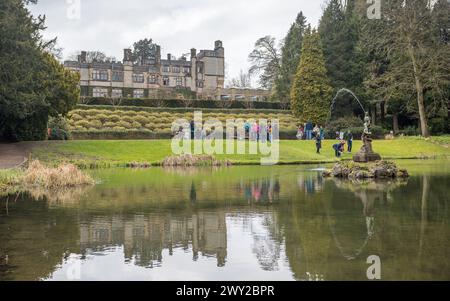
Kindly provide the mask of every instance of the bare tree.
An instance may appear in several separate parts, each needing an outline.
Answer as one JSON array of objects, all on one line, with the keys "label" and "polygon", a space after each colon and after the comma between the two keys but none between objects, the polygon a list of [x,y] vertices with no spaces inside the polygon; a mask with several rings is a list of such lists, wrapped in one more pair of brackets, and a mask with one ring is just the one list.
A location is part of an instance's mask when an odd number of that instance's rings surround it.
[{"label": "bare tree", "polygon": [[276,44],[275,38],[270,36],[266,36],[257,40],[255,44],[254,49],[249,55],[249,60],[251,64],[249,71],[249,75],[259,74],[259,82],[262,87],[269,89],[271,89],[277,76],[279,75],[281,67],[281,56],[277,47]]},{"label": "bare tree", "polygon": [[114,107],[116,106],[120,106],[122,102],[122,97],[112,97],[108,99],[110,104]]},{"label": "bare tree", "polygon": [[[117,60],[115,57],[109,56],[108,56],[104,53],[100,51],[87,51],[86,56],[86,62],[89,63],[110,63]],[[76,51],[78,52],[69,55],[68,59],[70,60],[77,61],[80,51]]]},{"label": "bare tree", "polygon": [[[370,29],[367,35],[374,44],[373,48],[386,53],[389,60],[389,65],[386,72],[380,77],[387,95],[404,95],[403,99],[410,99],[412,95],[416,99],[414,107],[417,107],[422,135],[426,137],[430,135],[428,127],[428,116],[433,114],[433,108],[447,108],[450,65],[448,45],[442,34],[442,28],[448,28],[448,13],[450,9],[450,4],[444,0],[438,0],[434,6],[426,0],[416,0],[414,1],[393,1],[385,3],[383,14],[384,18],[373,26],[367,25],[365,29]],[[442,24],[437,24],[441,19],[446,21]],[[428,104],[425,97],[429,97]]]},{"label": "bare tree", "polygon": [[249,73],[248,72],[244,72],[241,68],[239,75],[236,77],[232,78],[228,84],[228,87],[231,88],[251,88],[251,77]]}]

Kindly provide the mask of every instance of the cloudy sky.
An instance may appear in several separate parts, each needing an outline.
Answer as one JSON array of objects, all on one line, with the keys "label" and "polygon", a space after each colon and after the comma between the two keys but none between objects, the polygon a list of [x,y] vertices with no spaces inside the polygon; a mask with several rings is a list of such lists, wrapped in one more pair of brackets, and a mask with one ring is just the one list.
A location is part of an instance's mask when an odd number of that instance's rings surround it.
[{"label": "cloudy sky", "polygon": [[[80,50],[99,50],[122,61],[124,48],[131,47],[134,42],[144,37],[152,38],[157,44],[161,45],[163,58],[168,52],[178,57],[185,53],[189,53],[190,48],[203,49],[214,49],[214,40],[223,40],[226,53],[227,79],[236,76],[240,70],[248,68],[247,56],[253,48],[253,44],[260,36],[271,35],[280,40],[284,37],[299,11],[303,11],[309,22],[315,26],[320,18],[325,0],[313,1],[307,0],[159,0],[39,0],[38,5],[31,5],[30,8],[34,15],[43,14],[47,15],[45,38],[57,37],[59,46],[63,48],[64,58]],[[79,10],[76,3],[80,3]]]}]

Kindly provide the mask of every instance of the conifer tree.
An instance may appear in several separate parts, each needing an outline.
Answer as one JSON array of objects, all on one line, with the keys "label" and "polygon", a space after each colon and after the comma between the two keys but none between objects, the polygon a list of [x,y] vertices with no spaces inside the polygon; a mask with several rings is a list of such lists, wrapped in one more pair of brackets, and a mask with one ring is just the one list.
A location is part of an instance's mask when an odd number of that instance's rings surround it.
[{"label": "conifer tree", "polygon": [[281,50],[282,54],[280,74],[275,83],[276,85],[276,100],[284,103],[288,103],[290,99],[290,92],[293,80],[300,60],[303,37],[307,28],[306,23],[306,18],[301,11],[297,16],[295,21],[291,26],[285,39],[284,44]]},{"label": "conifer tree", "polygon": [[55,40],[48,42],[42,41],[41,32],[44,28],[45,17],[34,18],[25,5],[38,2],[34,0],[1,0],[0,6],[0,138],[11,140],[38,140],[45,139],[47,132],[47,123],[49,116],[55,116],[69,112],[77,102],[79,98],[79,76],[63,67],[50,52],[54,48]]},{"label": "conifer tree", "polygon": [[295,76],[291,91],[291,106],[293,114],[305,122],[308,121],[321,124],[325,123],[329,114],[332,95],[332,88],[329,84],[325,62],[319,34],[314,30],[304,37],[301,57],[297,72]]}]

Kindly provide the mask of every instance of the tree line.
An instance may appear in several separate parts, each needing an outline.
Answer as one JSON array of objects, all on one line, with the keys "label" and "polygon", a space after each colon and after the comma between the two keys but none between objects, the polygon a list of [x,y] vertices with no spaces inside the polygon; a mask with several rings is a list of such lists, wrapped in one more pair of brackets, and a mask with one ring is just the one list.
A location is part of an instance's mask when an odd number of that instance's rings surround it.
[{"label": "tree line", "polygon": [[[347,0],[345,4],[338,0],[329,0],[325,7],[317,28],[312,28],[303,13],[299,13],[283,41],[279,45],[272,36],[262,37],[256,41],[254,49],[249,55],[250,67],[249,74],[259,76],[259,84],[263,87],[271,90],[273,100],[291,104],[294,114],[302,120],[324,123],[329,119],[331,101],[338,90],[344,87],[353,91],[363,100],[364,105],[381,124],[395,131],[399,131],[399,118],[404,125],[417,123],[423,136],[430,136],[430,128],[435,132],[449,132],[450,82],[450,49],[449,41],[450,19],[450,3],[446,0],[429,1],[425,0],[384,0],[381,6],[381,19],[372,19],[368,17],[369,4],[364,0]],[[361,109],[349,95],[342,94],[337,98],[335,112],[342,115],[362,115]],[[392,116],[387,125],[386,114]]]}]

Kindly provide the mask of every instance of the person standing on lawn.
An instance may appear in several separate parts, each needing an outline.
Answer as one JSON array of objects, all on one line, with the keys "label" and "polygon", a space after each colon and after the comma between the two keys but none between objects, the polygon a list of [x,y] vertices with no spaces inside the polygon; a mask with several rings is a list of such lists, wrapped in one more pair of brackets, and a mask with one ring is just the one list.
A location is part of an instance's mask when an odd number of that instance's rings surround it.
[{"label": "person standing on lawn", "polygon": [[311,140],[312,138],[313,126],[312,122],[308,121],[306,124],[305,130],[306,132],[306,140]]},{"label": "person standing on lawn", "polygon": [[351,153],[352,152],[353,136],[352,132],[349,130],[347,133],[347,147],[348,153]]},{"label": "person standing on lawn", "polygon": [[316,144],[316,153],[319,154],[320,154],[320,150],[322,147],[322,138],[320,134],[321,133],[317,133],[315,136]]}]

